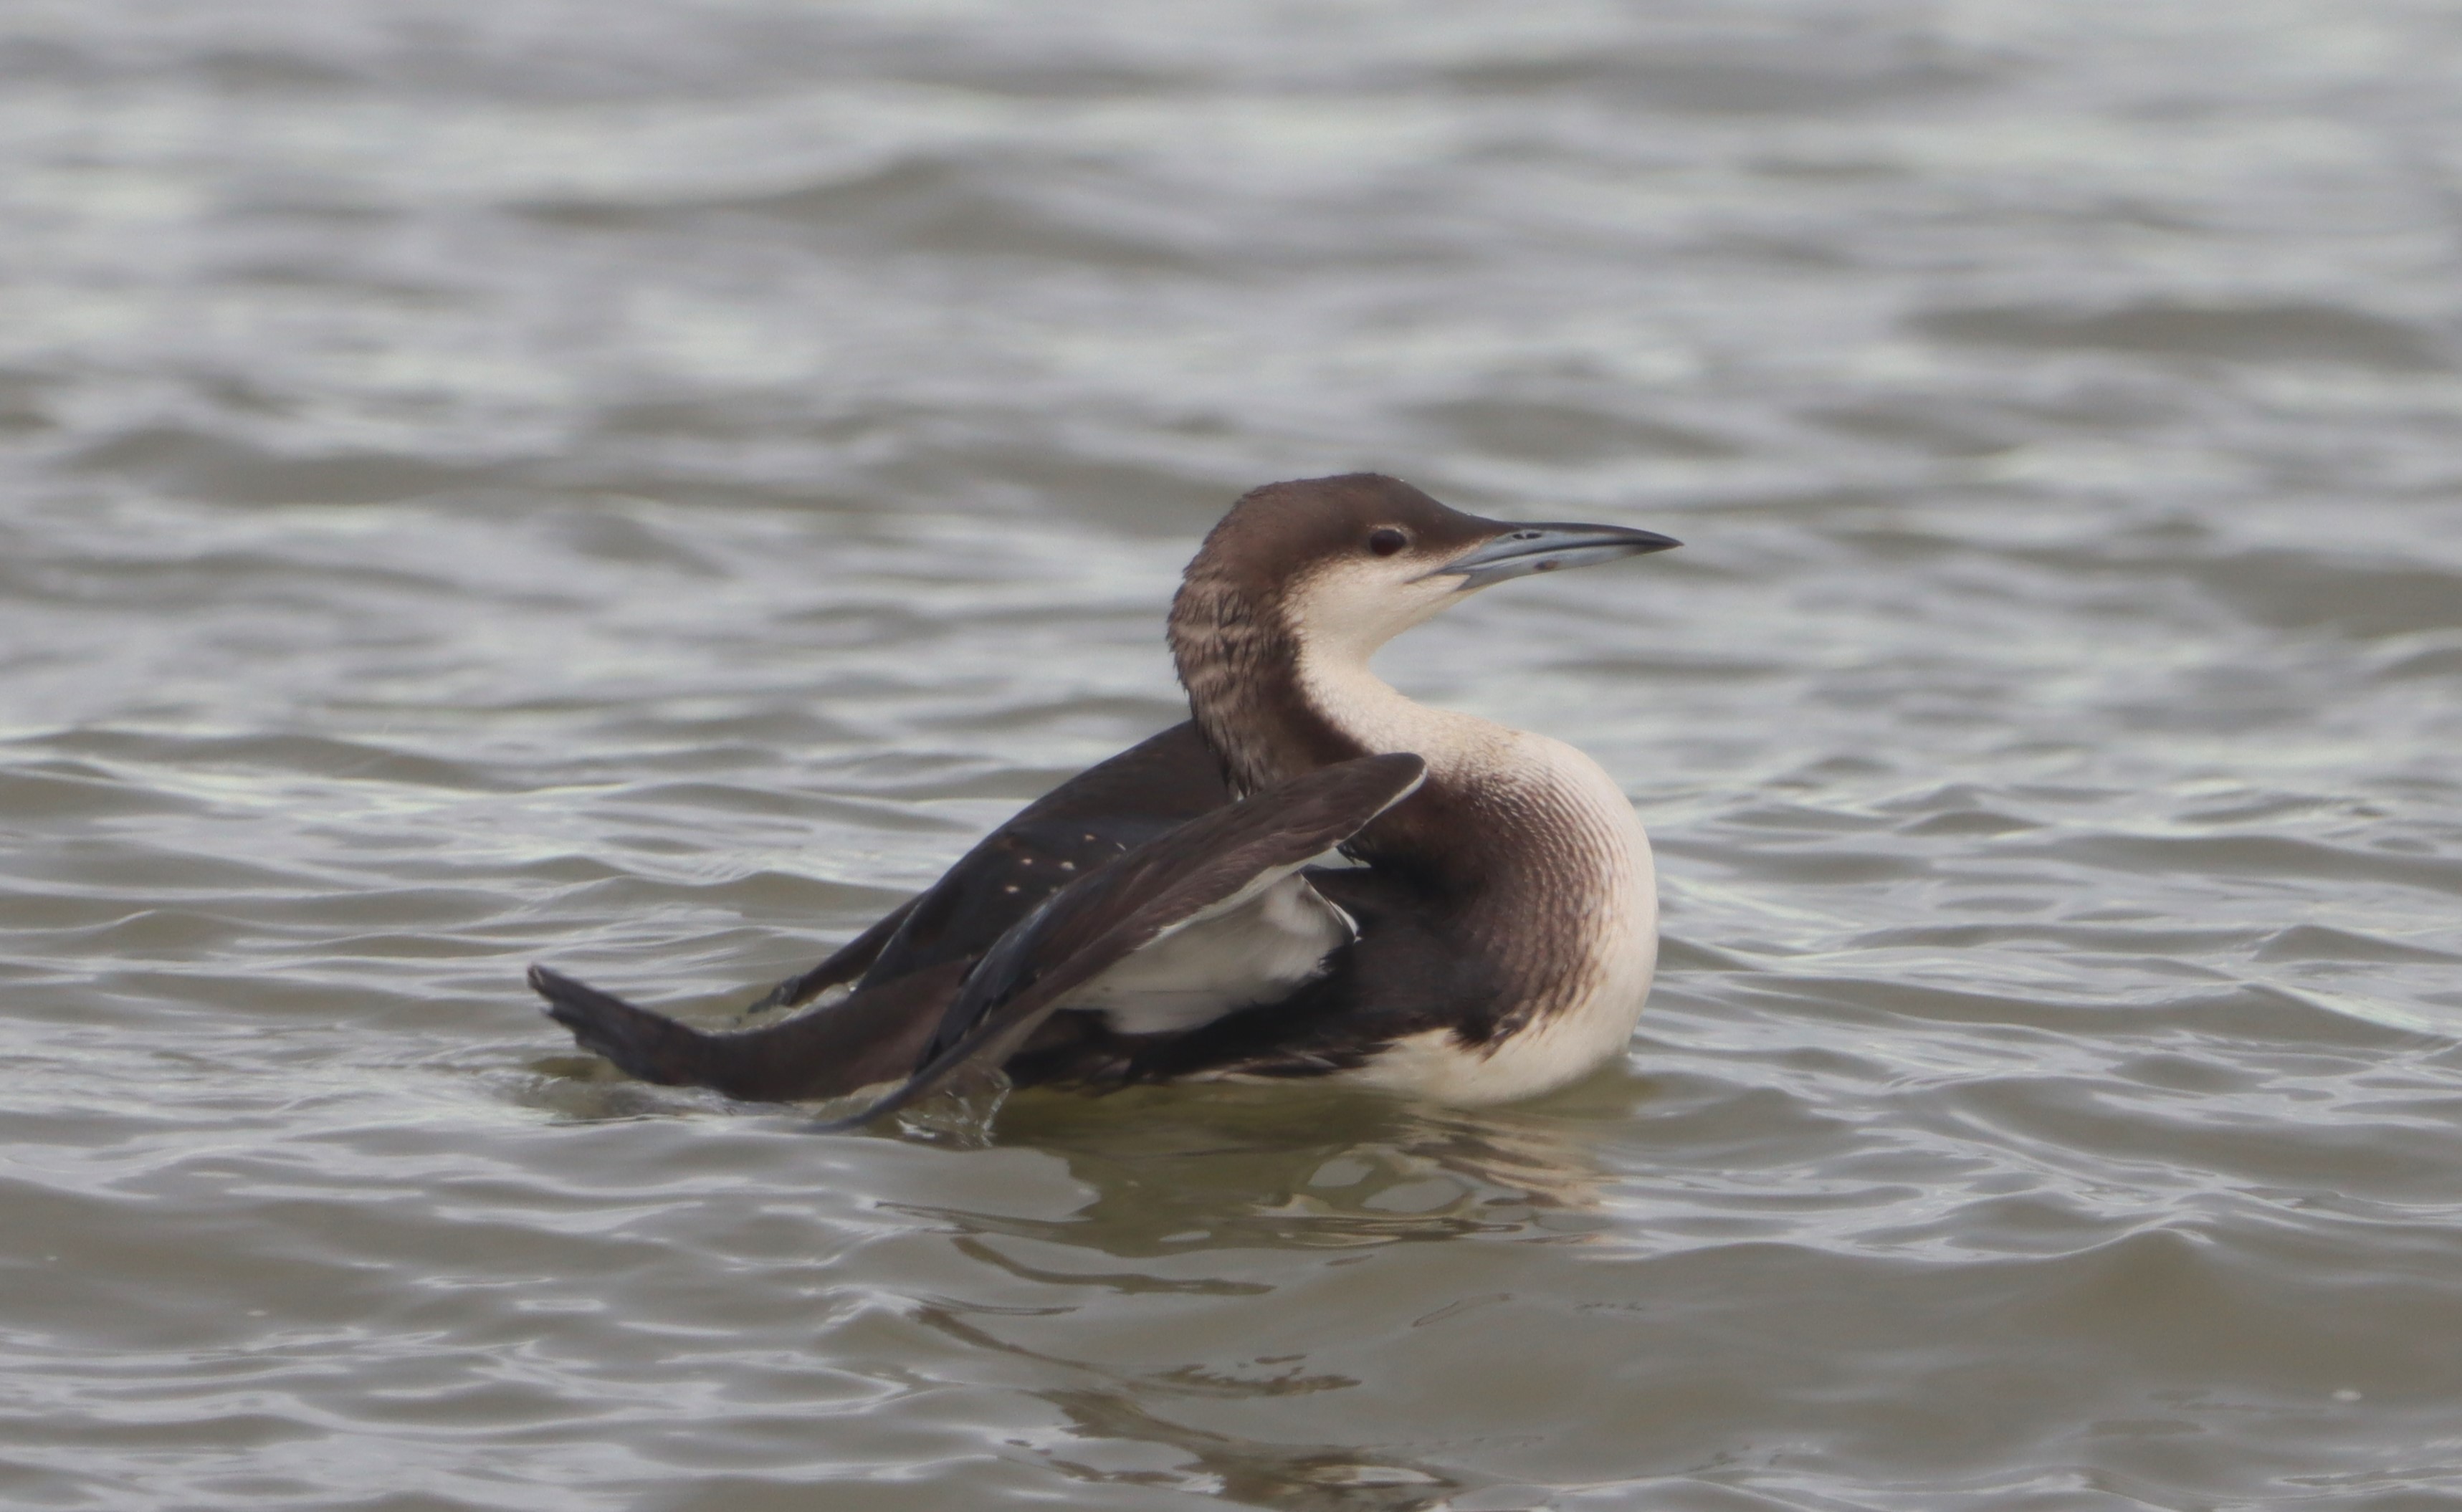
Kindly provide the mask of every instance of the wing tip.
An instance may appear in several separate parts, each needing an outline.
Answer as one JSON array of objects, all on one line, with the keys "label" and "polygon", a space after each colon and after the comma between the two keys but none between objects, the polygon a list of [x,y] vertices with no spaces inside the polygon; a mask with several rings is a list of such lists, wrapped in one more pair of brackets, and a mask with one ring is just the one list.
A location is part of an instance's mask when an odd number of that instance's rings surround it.
[{"label": "wing tip", "polygon": [[1404,751],[1377,754],[1363,759],[1400,785],[1387,806],[1410,794],[1425,782],[1430,768],[1424,757],[1415,752]]}]

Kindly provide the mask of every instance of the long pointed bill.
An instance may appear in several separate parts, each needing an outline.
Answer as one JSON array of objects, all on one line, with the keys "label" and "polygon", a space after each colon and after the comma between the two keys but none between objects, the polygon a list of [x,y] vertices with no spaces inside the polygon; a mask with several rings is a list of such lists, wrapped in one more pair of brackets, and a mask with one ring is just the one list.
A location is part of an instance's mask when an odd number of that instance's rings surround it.
[{"label": "long pointed bill", "polygon": [[1432,576],[1457,575],[1462,578],[1458,591],[1468,592],[1526,574],[1588,566],[1678,547],[1681,543],[1659,532],[1627,528],[1574,524],[1537,524],[1517,526],[1425,575]]}]

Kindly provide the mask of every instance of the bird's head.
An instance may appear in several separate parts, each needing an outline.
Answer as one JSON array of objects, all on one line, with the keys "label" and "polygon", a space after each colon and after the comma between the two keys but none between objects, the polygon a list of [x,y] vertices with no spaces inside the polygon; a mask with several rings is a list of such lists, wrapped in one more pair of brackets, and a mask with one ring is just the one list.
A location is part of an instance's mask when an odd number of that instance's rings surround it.
[{"label": "bird's head", "polygon": [[1197,637],[1239,629],[1229,617],[1257,616],[1313,654],[1363,660],[1393,637],[1500,581],[1671,549],[1681,543],[1657,532],[1626,527],[1492,520],[1453,509],[1408,484],[1373,473],[1270,484],[1242,497],[1212,531],[1189,567],[1172,616],[1175,646],[1185,650]]}]

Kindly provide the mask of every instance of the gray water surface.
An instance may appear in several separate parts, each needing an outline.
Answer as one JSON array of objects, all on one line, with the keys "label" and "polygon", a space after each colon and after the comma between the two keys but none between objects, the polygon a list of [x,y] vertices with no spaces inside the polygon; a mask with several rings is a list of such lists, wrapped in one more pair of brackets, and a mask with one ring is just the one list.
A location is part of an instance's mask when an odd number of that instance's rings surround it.
[{"label": "gray water surface", "polygon": [[[24,1],[0,12],[0,1502],[35,1508],[571,1508],[1990,1509],[2462,1507],[2462,12],[2441,0],[1320,6],[475,0]],[[1158,627],[1177,569],[1227,501],[1259,482],[1364,466],[1483,512],[1660,528],[1686,551],[1496,591],[1393,648],[1383,668],[1413,694],[1573,741],[1624,783],[1660,845],[1667,968],[1626,1062],[1536,1104],[1461,1112],[1300,1088],[1018,1096],[987,1139],[813,1135],[804,1112],[623,1082],[538,1017],[519,980],[532,959],[711,1019],[853,934],[1030,795],[1180,715]]]}]

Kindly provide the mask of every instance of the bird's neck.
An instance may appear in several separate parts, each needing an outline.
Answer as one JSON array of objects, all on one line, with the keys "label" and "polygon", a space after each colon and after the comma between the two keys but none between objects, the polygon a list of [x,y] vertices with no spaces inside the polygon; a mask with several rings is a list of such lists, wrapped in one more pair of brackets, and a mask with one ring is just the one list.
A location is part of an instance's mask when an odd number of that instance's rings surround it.
[{"label": "bird's neck", "polygon": [[1513,732],[1474,717],[1426,706],[1404,696],[1370,670],[1368,647],[1310,636],[1265,604],[1202,580],[1191,580],[1175,603],[1170,630],[1173,651],[1199,732],[1220,759],[1233,792],[1244,795],[1330,764],[1369,754],[1409,751],[1427,759],[1431,770],[1422,790],[1365,832],[1352,851],[1396,860],[1429,850],[1436,836],[1417,832],[1470,796],[1484,765],[1497,760]]},{"label": "bird's neck", "polygon": [[1369,671],[1362,656],[1334,654],[1311,640],[1274,605],[1225,582],[1193,575],[1175,599],[1169,631],[1174,659],[1199,731],[1222,763],[1231,789],[1242,796],[1337,761],[1411,746],[1386,744],[1379,737],[1390,721],[1389,705],[1410,703]]}]

